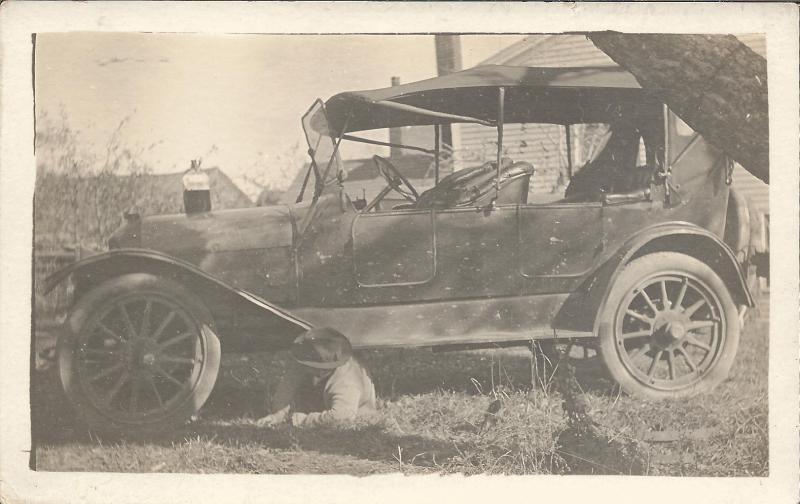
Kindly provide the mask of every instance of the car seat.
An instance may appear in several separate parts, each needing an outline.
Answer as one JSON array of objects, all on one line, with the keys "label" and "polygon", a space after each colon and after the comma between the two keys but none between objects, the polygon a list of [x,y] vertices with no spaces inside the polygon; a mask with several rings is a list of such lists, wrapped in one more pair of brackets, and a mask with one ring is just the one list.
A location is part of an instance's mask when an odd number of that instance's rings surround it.
[{"label": "car seat", "polygon": [[573,177],[566,189],[564,202],[577,202],[600,201],[605,199],[606,195],[626,195],[640,192],[649,187],[649,183],[655,171],[655,163],[642,166],[636,166],[639,155],[639,142],[640,136],[637,129],[628,125],[616,126],[612,131],[611,137],[603,150],[597,158],[586,165]]},{"label": "car seat", "polygon": [[[422,193],[413,207],[417,209],[439,209],[488,205],[495,196],[495,179],[497,175],[497,162],[488,162],[482,165],[459,170],[440,180],[436,186]],[[534,172],[534,168],[532,164],[525,162],[513,162],[508,158],[503,158],[501,164],[499,191],[495,204],[525,204],[527,201],[530,179]]]}]

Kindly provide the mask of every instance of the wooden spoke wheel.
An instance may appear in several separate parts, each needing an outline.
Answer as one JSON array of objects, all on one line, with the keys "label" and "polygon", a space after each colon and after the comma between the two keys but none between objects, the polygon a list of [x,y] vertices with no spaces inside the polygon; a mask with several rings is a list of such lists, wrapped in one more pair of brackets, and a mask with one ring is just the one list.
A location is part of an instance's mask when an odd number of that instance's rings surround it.
[{"label": "wooden spoke wheel", "polygon": [[129,274],[109,280],[83,296],[72,311],[70,318],[71,333],[61,340],[59,352],[60,372],[64,389],[79,415],[95,430],[123,434],[147,433],[164,429],[186,420],[200,408],[210,393],[218,373],[220,353],[219,341],[211,328],[211,318],[207,309],[192,293],[176,283],[147,274]]},{"label": "wooden spoke wheel", "polygon": [[739,324],[736,309],[724,283],[709,266],[689,256],[677,253],[663,252],[641,257],[628,265],[613,285],[601,317],[600,340],[602,357],[610,373],[627,392],[655,398],[686,396],[709,390],[725,379],[736,354],[739,336]]}]

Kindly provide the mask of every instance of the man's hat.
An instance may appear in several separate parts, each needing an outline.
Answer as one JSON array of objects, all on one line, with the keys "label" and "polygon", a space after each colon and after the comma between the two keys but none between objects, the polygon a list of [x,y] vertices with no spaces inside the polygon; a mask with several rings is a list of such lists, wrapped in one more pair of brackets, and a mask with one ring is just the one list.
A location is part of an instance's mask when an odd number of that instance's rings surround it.
[{"label": "man's hat", "polygon": [[290,350],[292,357],[299,363],[317,369],[335,369],[346,363],[352,357],[352,348],[350,342],[344,335],[332,328],[313,328],[302,334],[295,339]]}]

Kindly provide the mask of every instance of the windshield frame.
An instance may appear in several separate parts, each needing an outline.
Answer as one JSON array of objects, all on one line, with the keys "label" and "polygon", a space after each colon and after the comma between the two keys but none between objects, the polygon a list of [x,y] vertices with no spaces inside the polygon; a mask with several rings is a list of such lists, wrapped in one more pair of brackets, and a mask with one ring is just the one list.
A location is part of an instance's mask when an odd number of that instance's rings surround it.
[{"label": "windshield frame", "polygon": [[[502,149],[504,102],[505,87],[497,87],[498,95],[498,116],[493,120],[485,120],[472,117],[446,113],[412,106],[388,100],[383,100],[371,103],[378,106],[405,111],[441,120],[434,123],[435,147],[430,149],[407,145],[376,141],[348,134],[348,124],[353,112],[352,106],[347,112],[342,126],[337,132],[338,136],[334,137],[325,102],[318,97],[302,116],[301,121],[311,161],[294,204],[302,203],[312,171],[315,177],[314,191],[310,205],[313,207],[326,188],[336,182],[341,188],[343,177],[344,166],[339,154],[339,147],[343,140],[379,145],[391,146],[434,154],[435,164],[435,185],[438,185],[439,177],[440,147],[441,125],[459,123],[475,123],[497,128],[498,134],[498,179],[500,165],[499,160]],[[322,174],[315,156],[315,151],[311,145],[309,132],[306,128],[306,119],[316,107],[321,112],[329,134],[319,134],[330,138],[333,144],[333,150]],[[335,159],[337,167],[336,176],[328,180],[328,176]],[[308,223],[304,220],[300,229],[304,230]]]},{"label": "windshield frame", "polygon": [[[328,119],[324,101],[317,98],[303,115],[301,119],[301,124],[308,148],[307,152],[311,160],[308,170],[295,203],[299,203],[303,201],[306,188],[312,172],[314,173],[314,192],[312,196],[312,202],[317,200],[324,191],[325,187],[331,185],[340,178],[343,167],[339,154],[339,146],[342,140],[343,134],[335,137],[331,134],[330,123]],[[332,153],[325,163],[323,170],[317,162],[316,154],[323,137],[330,138],[332,145]],[[306,127],[306,119],[311,114],[315,114],[321,112],[326,125],[327,133],[316,132]],[[316,145],[316,151],[312,145],[310,137],[312,131],[320,135],[320,140]],[[337,165],[336,174],[329,181],[328,177],[333,164]],[[345,124],[350,118],[345,119]]]},{"label": "windshield frame", "polygon": [[[431,149],[408,145],[377,141],[359,137],[348,133],[347,125],[352,114],[352,108],[348,111],[341,129],[336,137],[329,133],[333,131],[327,112],[325,102],[318,97],[302,116],[301,122],[308,147],[308,152],[311,162],[298,195],[295,204],[303,201],[306,188],[312,172],[315,176],[315,188],[312,201],[316,200],[333,181],[341,178],[340,174],[343,170],[343,163],[339,156],[339,147],[342,140],[401,148],[434,154],[436,165],[436,182],[438,182],[438,168],[440,148],[439,139],[441,135],[439,128],[443,125],[457,123],[475,123],[502,129],[502,117],[489,121],[471,117],[445,113],[407,105],[389,100],[374,102],[375,105],[409,111],[424,116],[440,119],[448,119],[433,124],[435,131],[435,148]],[[322,111],[333,146],[333,152],[322,173],[314,155],[315,151],[310,145],[309,136],[304,120],[317,106]],[[335,159],[338,166],[336,179],[326,180]],[[498,91],[501,96],[503,91]]]}]

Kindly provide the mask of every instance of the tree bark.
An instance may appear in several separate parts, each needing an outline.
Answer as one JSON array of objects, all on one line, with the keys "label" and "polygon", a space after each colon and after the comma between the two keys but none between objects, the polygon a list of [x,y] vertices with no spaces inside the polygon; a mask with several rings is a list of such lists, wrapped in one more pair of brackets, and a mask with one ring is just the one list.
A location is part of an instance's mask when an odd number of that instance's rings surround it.
[{"label": "tree bark", "polygon": [[632,73],[643,87],[657,96],[690,126],[712,144],[724,151],[751,173],[765,182],[769,183],[767,71],[766,60],[731,35],[635,34],[626,34],[615,32],[594,32],[586,35],[592,42],[618,64]]}]

